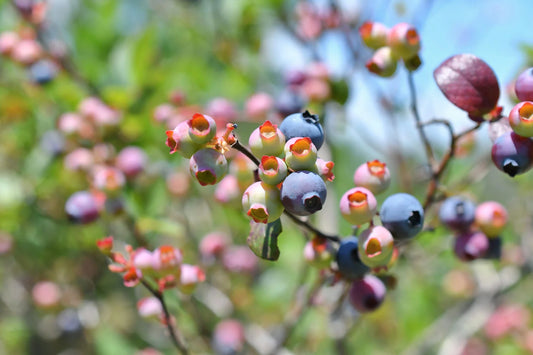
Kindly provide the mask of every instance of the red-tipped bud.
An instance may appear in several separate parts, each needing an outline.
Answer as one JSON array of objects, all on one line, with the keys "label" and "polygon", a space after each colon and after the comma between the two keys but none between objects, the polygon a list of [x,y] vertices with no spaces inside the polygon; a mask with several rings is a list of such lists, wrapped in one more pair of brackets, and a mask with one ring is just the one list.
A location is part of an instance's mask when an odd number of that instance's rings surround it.
[{"label": "red-tipped bud", "polygon": [[400,23],[392,27],[389,33],[387,43],[391,49],[394,56],[404,59],[409,59],[417,55],[421,47],[420,38],[415,27],[407,23]]},{"label": "red-tipped bud", "polygon": [[249,186],[243,194],[242,203],[243,208],[247,215],[257,223],[268,223],[276,220],[281,216],[283,209],[280,198],[280,192],[277,187],[271,186],[261,182],[256,182]]},{"label": "red-tipped bud", "polygon": [[340,204],[340,210],[344,219],[353,225],[361,225],[370,222],[375,214],[377,209],[377,202],[371,191],[362,187],[357,187],[349,190],[341,197]]},{"label": "red-tipped bud", "polygon": [[312,170],[316,167],[317,153],[317,149],[309,137],[295,137],[288,140],[285,145],[285,161],[289,169],[296,171],[303,170]]},{"label": "red-tipped bud", "polygon": [[354,182],[356,186],[360,186],[366,188],[376,195],[382,192],[387,189],[390,184],[390,179],[391,179],[389,170],[385,164],[377,160],[373,160],[375,161],[370,161],[359,166],[356,170],[354,174]]},{"label": "red-tipped bud", "polygon": [[113,236],[109,236],[96,241],[98,242],[96,242],[98,248],[103,254],[107,256],[111,256],[111,251],[113,247]]},{"label": "red-tipped bud", "polygon": [[378,49],[385,46],[387,44],[387,40],[389,29],[381,23],[377,22],[366,21],[359,29],[359,31],[361,38],[366,46],[372,49]]},{"label": "red-tipped bud", "polygon": [[288,170],[287,166],[283,160],[277,157],[273,156],[263,156],[261,160],[261,164],[259,166],[259,176],[262,181],[267,184],[275,186],[282,182],[288,174]]},{"label": "red-tipped bud", "polygon": [[249,140],[249,145],[252,153],[258,157],[261,157],[265,155],[272,156],[280,156],[283,152],[285,141],[285,137],[282,132],[278,129],[277,125],[272,124],[269,120],[265,122],[251,133]]},{"label": "red-tipped bud", "polygon": [[393,55],[390,47],[382,47],[376,51],[371,59],[367,61],[366,66],[369,71],[382,77],[388,77],[392,76],[395,72],[397,67],[397,59]]}]

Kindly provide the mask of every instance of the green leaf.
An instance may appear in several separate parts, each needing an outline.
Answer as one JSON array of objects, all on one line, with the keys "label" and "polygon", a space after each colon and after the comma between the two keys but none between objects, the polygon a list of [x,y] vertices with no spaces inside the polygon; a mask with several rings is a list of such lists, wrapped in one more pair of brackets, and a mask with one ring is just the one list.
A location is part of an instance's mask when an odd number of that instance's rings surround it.
[{"label": "green leaf", "polygon": [[342,105],[345,104],[348,99],[349,95],[349,88],[347,83],[346,80],[342,79],[340,80],[331,82],[332,94],[332,99],[336,101]]},{"label": "green leaf", "polygon": [[251,250],[259,257],[266,260],[275,261],[279,258],[280,252],[277,243],[277,239],[282,231],[282,225],[280,219],[277,220],[268,224],[252,222],[250,224],[250,233],[247,239],[247,243]]}]

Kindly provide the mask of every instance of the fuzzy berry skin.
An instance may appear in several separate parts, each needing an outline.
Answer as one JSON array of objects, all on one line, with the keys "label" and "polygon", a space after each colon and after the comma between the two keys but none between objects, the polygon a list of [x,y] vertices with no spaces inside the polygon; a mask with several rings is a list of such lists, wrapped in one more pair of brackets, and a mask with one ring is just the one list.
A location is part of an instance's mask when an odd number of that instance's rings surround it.
[{"label": "fuzzy berry skin", "polygon": [[269,185],[277,185],[283,181],[286,177],[288,173],[288,169],[286,163],[281,159],[277,157],[273,156],[262,156],[261,163],[258,168],[259,172],[259,178],[265,183]]},{"label": "fuzzy berry skin", "polygon": [[489,249],[489,238],[482,232],[477,231],[475,232],[469,232],[458,235],[455,239],[454,248],[454,253],[460,260],[465,261],[471,261],[485,256]]},{"label": "fuzzy berry skin", "polygon": [[394,242],[392,234],[385,228],[381,226],[375,226],[367,229],[360,234],[358,238],[359,240],[359,244],[358,248],[360,258],[363,263],[371,268],[375,268],[388,265],[392,257],[394,248]]},{"label": "fuzzy berry skin", "polygon": [[289,169],[294,171],[305,170],[312,170],[316,167],[317,153],[317,149],[309,137],[294,137],[287,141],[284,147],[285,157],[285,161]]},{"label": "fuzzy berry skin", "polygon": [[399,240],[412,238],[413,237],[422,230],[424,219],[424,211],[419,201],[412,195],[405,193],[397,193],[389,196],[383,203],[380,212],[380,217],[383,226],[389,230],[395,239]]},{"label": "fuzzy berry skin", "polygon": [[514,132],[519,135],[525,137],[533,137],[533,102],[529,101],[521,102],[514,106],[509,115],[508,120],[511,127]]},{"label": "fuzzy berry skin", "polygon": [[377,210],[377,202],[371,191],[362,187],[356,187],[347,191],[340,199],[340,208],[341,214],[346,221],[353,225],[361,225],[371,221]]},{"label": "fuzzy berry skin", "polygon": [[188,121],[184,121],[177,125],[175,129],[166,131],[167,139],[166,144],[170,149],[170,154],[177,152],[184,157],[188,159],[192,157],[201,147],[200,145],[193,142],[189,133],[189,126]]},{"label": "fuzzy berry skin", "polygon": [[369,274],[360,279],[353,282],[349,292],[349,296],[348,299],[352,306],[358,311],[362,313],[370,312],[376,310],[383,303],[386,293],[386,288],[382,281],[378,277]]},{"label": "fuzzy berry skin", "polygon": [[382,77],[391,77],[395,72],[397,68],[397,60],[394,56],[392,52],[390,47],[382,47],[375,52],[371,59],[366,62],[365,66],[370,72]]},{"label": "fuzzy berry skin", "polygon": [[353,280],[361,278],[371,270],[361,261],[358,251],[358,238],[353,236],[344,238],[341,241],[336,257],[339,272],[344,278]]},{"label": "fuzzy berry skin", "polygon": [[476,206],[469,200],[459,196],[454,196],[445,200],[442,204],[439,210],[439,218],[442,223],[451,230],[460,231],[467,231],[473,223],[475,218],[475,214]]},{"label": "fuzzy berry skin", "polygon": [[327,194],[326,186],[323,180],[319,175],[306,170],[290,173],[283,182],[281,189],[281,201],[286,210],[298,216],[305,216],[310,215],[320,210],[325,202]]},{"label": "fuzzy berry skin", "polygon": [[219,182],[228,172],[228,165],[225,156],[216,150],[209,148],[205,148],[196,152],[191,158],[189,162],[189,169],[192,176],[196,178],[199,183],[203,186],[208,185],[213,185]]},{"label": "fuzzy berry skin", "polygon": [[187,121],[188,129],[188,133],[192,142],[196,144],[201,145],[209,142],[215,136],[217,127],[214,119],[209,116],[196,113],[192,118]]},{"label": "fuzzy berry skin", "polygon": [[515,83],[514,88],[518,100],[523,101],[533,101],[533,68],[528,68],[519,75]]},{"label": "fuzzy berry skin", "polygon": [[354,181],[355,185],[366,188],[376,195],[384,191],[389,187],[391,179],[390,172],[385,163],[383,163],[378,160],[373,160],[360,165],[356,170],[354,174]]},{"label": "fuzzy berry skin", "polygon": [[493,201],[486,201],[477,206],[475,213],[475,222],[479,229],[484,233],[490,238],[496,237],[500,235],[508,221],[508,214],[506,209],[500,203]]},{"label": "fuzzy berry skin", "polygon": [[409,59],[417,55],[421,47],[419,35],[415,27],[407,23],[399,23],[392,27],[388,34],[387,43],[391,50],[394,56],[404,59]]},{"label": "fuzzy berry skin", "polygon": [[311,139],[317,150],[321,147],[324,141],[324,132],[317,115],[310,114],[308,110],[304,112],[292,114],[284,118],[279,128],[285,136],[286,140],[296,137],[308,137]]},{"label": "fuzzy berry skin", "polygon": [[252,132],[249,138],[249,145],[252,152],[256,157],[269,156],[280,156],[283,154],[284,146],[286,141],[284,135],[278,127],[269,121],[267,121]]},{"label": "fuzzy berry skin", "polygon": [[497,168],[512,177],[527,172],[532,166],[533,162],[532,158],[533,154],[533,141],[529,138],[520,136],[513,132],[506,132],[496,139],[493,145],[491,153],[492,159]]},{"label": "fuzzy berry skin", "polygon": [[65,204],[65,210],[68,217],[71,221],[76,223],[83,224],[87,224],[92,222],[98,219],[100,213],[98,207],[97,201],[91,193],[87,191],[78,191],[71,195],[67,200]]},{"label": "fuzzy berry skin", "polygon": [[359,28],[359,33],[363,41],[366,46],[372,49],[378,49],[385,46],[387,43],[387,39],[389,30],[383,23],[367,21]]},{"label": "fuzzy berry skin", "polygon": [[280,192],[276,187],[260,182],[255,182],[246,189],[242,198],[242,206],[247,215],[257,223],[269,223],[278,219],[282,214],[284,209],[280,199]]}]

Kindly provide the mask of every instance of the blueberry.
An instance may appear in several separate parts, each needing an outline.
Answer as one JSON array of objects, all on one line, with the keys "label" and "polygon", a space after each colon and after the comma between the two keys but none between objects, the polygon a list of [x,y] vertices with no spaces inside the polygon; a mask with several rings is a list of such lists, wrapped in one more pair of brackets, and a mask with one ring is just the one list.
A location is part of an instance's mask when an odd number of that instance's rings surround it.
[{"label": "blueberry", "polygon": [[382,304],[386,294],[386,288],[383,282],[376,276],[370,274],[361,279],[353,281],[349,294],[349,300],[352,306],[361,313],[371,312],[378,308]]},{"label": "blueberry", "polygon": [[286,117],[285,118],[280,125],[279,128],[285,136],[287,142],[290,138],[298,137],[309,137],[317,149],[320,149],[324,141],[324,136],[323,129],[319,121],[318,116],[305,111],[306,112],[292,114]]},{"label": "blueberry", "polygon": [[309,171],[301,170],[303,171],[294,172],[288,175],[283,182],[281,189],[281,201],[286,210],[298,216],[306,216],[314,213],[319,210],[321,210],[327,196],[326,186],[323,180],[319,175]]},{"label": "blueberry", "polygon": [[441,205],[439,212],[439,218],[442,223],[452,230],[463,231],[468,229],[474,221],[476,208],[474,204],[469,200],[458,196],[447,198]]},{"label": "blueberry", "polygon": [[361,260],[358,251],[358,238],[353,236],[342,239],[336,257],[337,262],[339,271],[341,275],[345,278],[350,279],[357,279],[363,277],[370,269]]},{"label": "blueberry", "polygon": [[406,239],[411,238],[421,231],[424,221],[424,211],[418,200],[412,195],[405,193],[398,193],[389,196],[383,203],[380,212],[380,216],[383,226],[389,230],[395,239]]},{"label": "blueberry", "polygon": [[517,98],[521,101],[533,101],[533,68],[528,68],[519,75],[515,83],[515,91]]},{"label": "blueberry", "polygon": [[55,64],[49,60],[43,59],[36,62],[29,67],[29,72],[30,80],[37,84],[42,85],[46,84],[53,80],[57,74],[57,68]]},{"label": "blueberry", "polygon": [[529,170],[533,164],[532,158],[533,152],[533,141],[529,138],[521,136],[513,132],[506,132],[497,138],[494,143],[491,153],[492,159],[497,168],[512,177],[516,175],[521,174]]},{"label": "blueberry", "polygon": [[95,198],[90,192],[86,191],[78,191],[71,195],[66,202],[65,206],[65,210],[70,220],[76,223],[85,224],[92,222],[99,217],[99,211],[97,203]]}]

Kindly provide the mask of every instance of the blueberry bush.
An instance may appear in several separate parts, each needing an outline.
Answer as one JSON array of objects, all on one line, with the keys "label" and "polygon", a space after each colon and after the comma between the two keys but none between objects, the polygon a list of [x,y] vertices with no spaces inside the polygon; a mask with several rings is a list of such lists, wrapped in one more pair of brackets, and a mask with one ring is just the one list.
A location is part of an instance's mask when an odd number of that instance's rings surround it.
[{"label": "blueberry bush", "polygon": [[[490,64],[475,54],[447,52],[445,45],[432,75],[422,76],[426,53],[422,31],[439,1],[387,5],[399,21],[387,21],[378,3],[332,0],[184,0],[72,1],[0,0],[0,254],[0,353],[10,354],[406,354],[533,354],[530,289],[533,245],[530,170],[533,166],[533,71],[532,47],[524,46],[523,67],[516,68],[515,82],[501,83]],[[423,102],[430,99],[420,86],[440,89],[441,107],[431,110]]]}]

